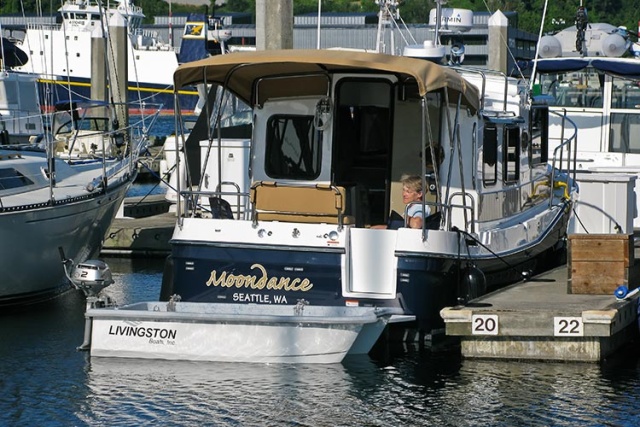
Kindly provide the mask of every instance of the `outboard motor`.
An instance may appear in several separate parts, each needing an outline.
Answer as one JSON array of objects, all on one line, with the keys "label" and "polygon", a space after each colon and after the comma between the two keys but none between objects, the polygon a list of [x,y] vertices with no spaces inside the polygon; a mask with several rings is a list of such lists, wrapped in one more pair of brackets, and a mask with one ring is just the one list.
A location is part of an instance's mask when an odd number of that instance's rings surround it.
[{"label": "outboard motor", "polygon": [[72,271],[70,276],[72,284],[78,289],[82,290],[87,297],[97,297],[102,290],[113,283],[114,283],[111,272],[108,266],[105,262],[98,260],[88,260],[77,265]]},{"label": "outboard motor", "polygon": [[66,277],[75,288],[80,290],[84,293],[87,300],[87,309],[111,306],[116,304],[108,295],[99,295],[103,289],[114,283],[111,272],[108,266],[104,261],[98,260],[87,260],[73,267],[73,260],[65,258],[63,249],[59,246],[59,250]]},{"label": "outboard motor", "polygon": [[[86,297],[86,310],[100,308],[115,306],[115,302],[107,295],[100,295],[101,291],[108,286],[114,283],[111,272],[107,264],[100,260],[88,260],[79,264],[73,268],[70,274],[67,271],[67,265],[72,262],[69,260],[63,260],[63,262],[67,276],[75,288],[82,290]],[[85,351],[90,349],[92,324],[90,318],[86,316],[85,323],[84,342],[76,349]]]}]

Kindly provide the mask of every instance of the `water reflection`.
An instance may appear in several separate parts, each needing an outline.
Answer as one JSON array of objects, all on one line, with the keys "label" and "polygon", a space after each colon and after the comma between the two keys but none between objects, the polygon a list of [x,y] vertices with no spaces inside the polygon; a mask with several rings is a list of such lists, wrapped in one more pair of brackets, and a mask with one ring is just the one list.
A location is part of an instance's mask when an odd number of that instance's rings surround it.
[{"label": "water reflection", "polygon": [[128,424],[140,424],[159,416],[170,424],[188,425],[206,420],[213,425],[291,425],[310,426],[359,425],[472,426],[485,425],[502,426],[535,425],[571,426],[580,425],[635,425],[635,405],[639,389],[637,361],[625,374],[628,383],[620,389],[603,374],[607,366],[586,364],[538,363],[460,360],[455,354],[424,351],[412,347],[393,357],[390,364],[365,357],[349,357],[340,365],[266,365],[190,362],[159,362],[94,358],[88,363],[87,382],[88,391],[82,412],[86,423],[103,423],[116,416]]},{"label": "water reflection", "polygon": [[[210,424],[253,425],[336,425],[337,421],[349,426],[358,424],[353,411],[361,402],[357,396],[361,390],[348,365],[267,365],[191,362],[157,362],[92,358],[87,379],[88,391],[86,413],[100,416],[84,420],[88,422],[108,421],[112,417],[125,415],[124,423],[138,424],[145,414],[162,413],[163,423],[184,425],[200,423],[206,418]],[[372,386],[380,380],[383,373],[367,357],[357,360],[356,378],[364,378]]]}]

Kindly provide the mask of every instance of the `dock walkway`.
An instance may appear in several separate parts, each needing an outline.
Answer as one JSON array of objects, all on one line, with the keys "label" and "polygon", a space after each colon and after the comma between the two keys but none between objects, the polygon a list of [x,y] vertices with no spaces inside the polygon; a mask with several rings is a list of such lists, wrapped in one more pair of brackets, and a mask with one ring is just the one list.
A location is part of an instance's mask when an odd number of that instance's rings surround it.
[{"label": "dock walkway", "polygon": [[106,256],[155,257],[164,257],[170,253],[170,242],[177,219],[175,212],[168,212],[169,205],[161,194],[143,197],[126,197],[121,216],[115,218],[104,240],[101,255]]},{"label": "dock walkway", "polygon": [[468,306],[446,308],[441,311],[447,335],[460,337],[462,357],[470,358],[525,359],[594,362],[602,361],[631,339],[637,332],[638,297],[620,301],[612,293],[607,295],[579,294],[568,293],[568,271],[566,266],[562,266],[522,283],[515,284],[472,301]]}]

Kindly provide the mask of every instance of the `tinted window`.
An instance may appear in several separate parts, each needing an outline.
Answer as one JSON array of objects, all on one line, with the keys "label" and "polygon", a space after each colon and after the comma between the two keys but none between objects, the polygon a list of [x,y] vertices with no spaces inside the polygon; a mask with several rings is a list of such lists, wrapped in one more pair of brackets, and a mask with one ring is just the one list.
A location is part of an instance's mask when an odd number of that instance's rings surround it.
[{"label": "tinted window", "polygon": [[321,132],[317,131],[313,122],[313,116],[276,115],[270,118],[267,127],[266,158],[265,171],[271,178],[282,178],[306,180],[317,178],[320,172],[321,160]]},{"label": "tinted window", "polygon": [[508,127],[503,131],[505,132],[504,139],[504,169],[503,176],[505,182],[514,182],[518,180],[519,176],[520,139],[520,132],[518,127]]},{"label": "tinted window", "polygon": [[497,181],[497,130],[495,126],[486,126],[484,130],[483,147],[483,182],[485,186],[490,185],[494,185]]},{"label": "tinted window", "polygon": [[546,163],[548,159],[548,107],[544,106],[533,106],[530,112],[530,133],[531,137],[530,152],[530,159],[532,164],[537,164]]}]

